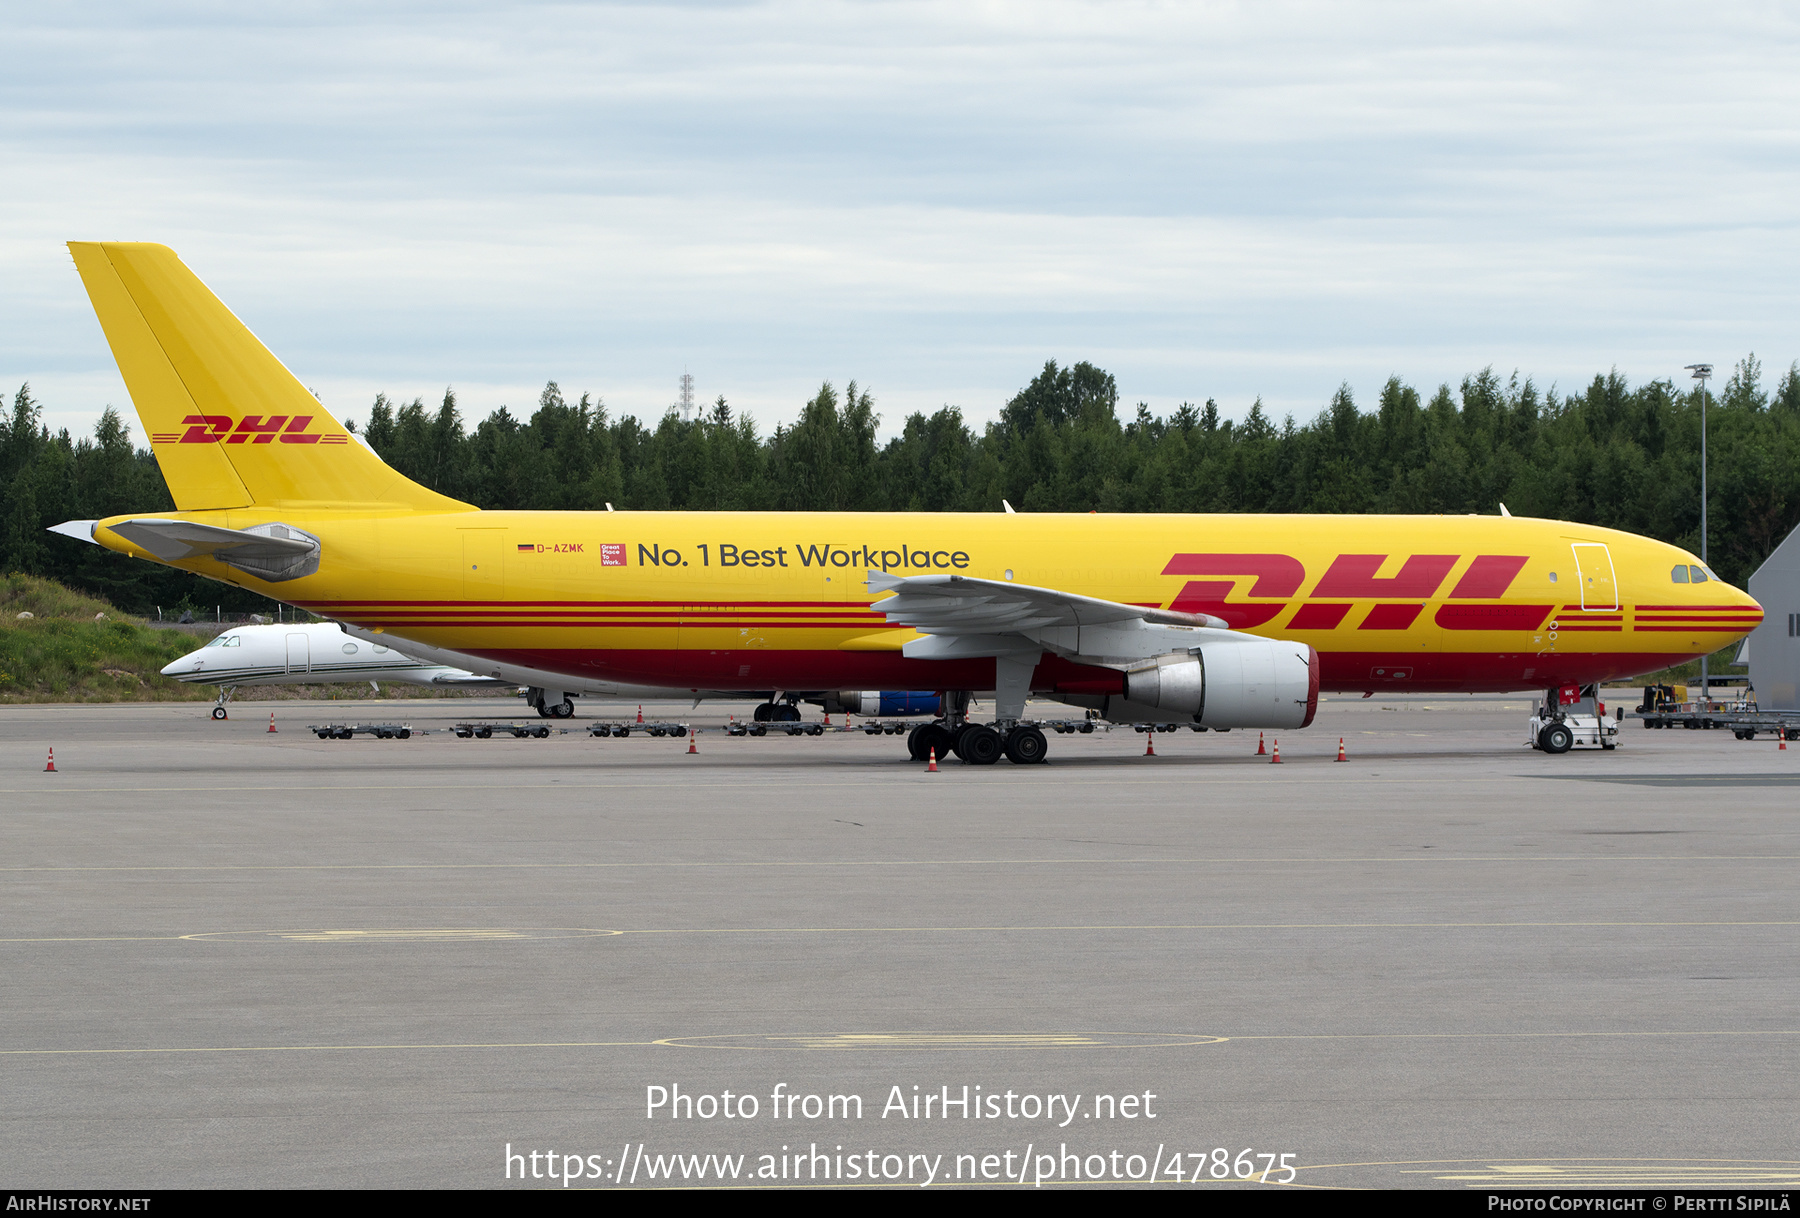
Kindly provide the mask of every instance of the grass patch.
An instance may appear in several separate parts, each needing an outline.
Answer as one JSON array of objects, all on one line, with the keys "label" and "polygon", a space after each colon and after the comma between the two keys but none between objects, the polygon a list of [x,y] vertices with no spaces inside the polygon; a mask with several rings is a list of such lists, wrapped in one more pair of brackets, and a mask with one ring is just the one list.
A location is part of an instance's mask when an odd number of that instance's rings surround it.
[{"label": "grass patch", "polygon": [[[161,676],[161,669],[233,626],[200,624],[177,628],[153,627],[101,600],[40,577],[16,573],[0,576],[0,703],[159,701],[213,701],[217,696],[218,686],[183,683]],[[233,696],[243,700],[305,700],[354,701],[376,698],[425,698],[492,696],[493,690],[437,689],[400,683],[384,683],[379,694],[365,681],[307,685],[241,686]]]},{"label": "grass patch", "polygon": [[188,700],[211,698],[212,692],[202,687],[188,686],[161,676],[160,669],[198,645],[190,634],[152,629],[125,619],[99,621],[40,616],[25,621],[10,617],[0,623],[0,702]]}]

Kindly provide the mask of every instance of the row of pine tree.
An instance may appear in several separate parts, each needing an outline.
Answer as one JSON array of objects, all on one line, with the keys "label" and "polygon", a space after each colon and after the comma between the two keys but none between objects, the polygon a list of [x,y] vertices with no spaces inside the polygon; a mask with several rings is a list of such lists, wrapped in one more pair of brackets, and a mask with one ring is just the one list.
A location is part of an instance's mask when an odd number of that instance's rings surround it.
[{"label": "row of pine tree", "polygon": [[[1312,421],[1270,420],[1258,401],[1241,422],[1222,418],[1213,400],[1157,416],[1143,403],[1122,420],[1114,377],[1089,363],[1051,363],[1005,405],[999,419],[976,432],[954,406],[906,417],[897,435],[881,443],[874,397],[852,381],[840,392],[826,382],[794,423],[765,434],[721,397],[697,420],[668,413],[652,427],[584,395],[572,405],[552,381],[527,419],[503,407],[467,429],[450,390],[436,407],[376,397],[361,434],[395,469],[439,491],[489,509],[803,510],[998,511],[1004,498],[1022,512],[1496,513],[1503,502],[1513,514],[1575,520],[1648,535],[1699,551],[1701,398],[1698,389],[1660,379],[1632,387],[1617,372],[1596,376],[1583,392],[1564,395],[1486,370],[1426,396],[1394,377],[1365,410],[1345,386]],[[267,607],[261,598],[44,532],[59,521],[173,507],[154,460],[109,407],[89,440],[48,432],[26,385],[0,423],[0,569],[50,576],[135,612],[219,604],[242,611]],[[1707,399],[1709,565],[1738,587],[1800,520],[1800,366],[1790,366],[1771,390],[1752,355]]]}]

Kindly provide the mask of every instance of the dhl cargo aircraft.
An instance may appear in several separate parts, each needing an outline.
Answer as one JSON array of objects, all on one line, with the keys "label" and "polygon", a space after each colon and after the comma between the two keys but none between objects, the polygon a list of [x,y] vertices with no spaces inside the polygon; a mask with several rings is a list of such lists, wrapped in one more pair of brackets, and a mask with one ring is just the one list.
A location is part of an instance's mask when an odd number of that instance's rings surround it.
[{"label": "dhl cargo aircraft", "polygon": [[[1320,691],[1548,691],[1650,672],[1730,644],[1761,621],[1761,607],[1676,546],[1570,522],[1505,517],[1250,516],[481,511],[406,480],[345,429],[168,248],[149,244],[71,243],[71,251],[179,510],[78,523],[100,545],[253,590],[362,630],[521,668],[678,690],[940,689],[950,693],[944,718],[914,731],[910,745],[978,763],[1041,761],[1046,738],[1021,717],[1032,693],[1091,708],[1112,721],[1177,722],[1212,728],[1300,728],[1312,722]],[[993,724],[967,721],[968,692],[994,690]]]}]

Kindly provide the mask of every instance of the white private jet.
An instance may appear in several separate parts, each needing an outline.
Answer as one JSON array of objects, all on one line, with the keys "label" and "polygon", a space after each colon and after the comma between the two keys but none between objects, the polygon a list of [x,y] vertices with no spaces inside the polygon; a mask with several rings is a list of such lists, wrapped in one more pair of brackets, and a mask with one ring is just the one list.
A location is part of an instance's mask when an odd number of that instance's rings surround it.
[{"label": "white private jet", "polygon": [[[573,697],[646,701],[669,696],[665,688],[583,681],[544,671],[494,663],[478,657],[437,649],[334,622],[237,626],[161,669],[163,675],[187,683],[219,685],[220,691],[212,718],[227,719],[226,706],[238,685],[343,683],[393,681],[442,688],[524,689],[527,702],[543,717],[566,718],[574,715]],[[798,721],[800,701],[867,717],[936,715],[940,711],[936,692],[855,691],[787,694],[768,691],[719,691],[690,689],[696,704],[703,698],[768,698],[757,707],[756,720]]]},{"label": "white private jet", "polygon": [[[220,685],[219,699],[212,712],[215,719],[227,718],[226,706],[236,687],[246,685],[346,683],[367,681],[378,690],[380,680],[444,688],[525,689],[527,700],[543,717],[568,718],[574,713],[573,696],[650,699],[667,697],[667,689],[592,682],[573,682],[559,674],[490,663],[479,658],[403,642],[404,652],[391,644],[402,641],[332,622],[237,626],[161,669],[163,675],[187,683]],[[693,691],[696,695],[721,696],[715,691]]]},{"label": "white private jet", "polygon": [[243,685],[302,684],[368,681],[378,689],[382,680],[439,687],[474,687],[509,688],[516,683],[475,674],[462,668],[416,659],[381,643],[352,638],[335,622],[308,624],[258,625],[230,628],[205,645],[162,668],[162,675],[187,683],[220,685],[219,699],[212,712],[213,719],[227,718],[226,705],[236,687]]}]

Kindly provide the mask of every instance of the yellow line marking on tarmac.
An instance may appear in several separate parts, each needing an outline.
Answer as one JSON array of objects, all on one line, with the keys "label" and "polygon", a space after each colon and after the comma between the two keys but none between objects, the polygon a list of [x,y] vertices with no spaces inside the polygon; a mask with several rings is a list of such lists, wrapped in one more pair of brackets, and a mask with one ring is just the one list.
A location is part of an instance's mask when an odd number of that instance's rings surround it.
[{"label": "yellow line marking on tarmac", "polygon": [[56,1049],[0,1049],[0,1055],[16,1056],[165,1054],[296,1052],[329,1051],[462,1050],[588,1048],[611,1047],[655,1047],[659,1042],[488,1042],[433,1044],[428,1043],[280,1045]]},{"label": "yellow line marking on tarmac", "polygon": [[[364,1051],[549,1049],[621,1047],[704,1047],[678,1041],[701,1039],[673,1037],[651,1041],[593,1042],[495,1042],[360,1044],[251,1045],[167,1047],[32,1049],[0,1049],[0,1056],[36,1056]],[[1800,1035],[1800,1029],[1789,1030],[1649,1031],[1550,1031],[1531,1033],[1425,1033],[1204,1036],[1199,1034],[1181,1044],[1132,1046],[1128,1045],[1098,1046],[1159,1048],[1206,1047],[1237,1041],[1276,1040],[1506,1040],[1566,1038],[1673,1038],[1781,1036]],[[1314,1170],[1323,1167],[1400,1166],[1438,1162],[1449,1164],[1488,1162],[1492,1160],[1428,1160],[1317,1165],[1307,1165]]]},{"label": "yellow line marking on tarmac", "polygon": [[1776,862],[1800,860],[1800,854],[1764,854],[1741,856],[1699,855],[1442,855],[1424,853],[1402,856],[1296,857],[1123,857],[857,860],[506,862],[488,863],[121,865],[0,867],[0,873],[31,872],[178,872],[374,870],[378,871],[681,868],[947,867],[1041,865],[1147,865],[1170,866],[1217,865],[1292,865],[1394,863],[1533,863],[1566,862],[1587,864],[1625,862]]},{"label": "yellow line marking on tarmac", "polygon": [[258,942],[261,938],[314,942],[418,941],[425,936],[443,936],[442,941],[485,941],[553,937],[544,932],[561,930],[563,938],[619,937],[633,935],[728,935],[950,933],[1136,932],[1260,930],[1314,930],[1404,929],[1408,930],[1716,927],[1783,928],[1800,926],[1800,920],[1425,922],[980,925],[968,926],[731,927],[605,929],[585,928],[518,928],[508,931],[431,929],[353,930],[221,931],[162,936],[45,936],[0,938],[0,943],[58,943],[158,941]]},{"label": "yellow line marking on tarmac", "polygon": [[670,1047],[781,1051],[802,1050],[871,1050],[894,1051],[1059,1048],[1152,1048],[1185,1047],[1223,1043],[1229,1038],[1200,1034],[1142,1033],[1043,1033],[919,1032],[786,1036],[759,1034],[722,1034],[664,1038],[654,1043]]},{"label": "yellow line marking on tarmac", "polygon": [[[43,795],[50,792],[77,795],[101,794],[200,793],[223,795],[257,792],[422,791],[533,790],[666,790],[675,785],[685,790],[724,790],[742,792],[745,782],[760,775],[750,771],[732,782],[704,783],[676,776],[667,781],[614,782],[374,784],[321,784],[314,773],[297,775],[295,783],[278,785],[228,785],[100,787],[79,785],[79,775],[72,781],[38,784],[30,788],[0,787],[0,793]],[[1186,785],[1193,781],[1193,774],[1184,771],[1161,778],[1082,778],[1072,775],[1021,775],[1008,769],[996,775],[964,774],[964,779],[993,782],[1004,779],[1010,788],[1024,782],[1035,785],[1120,787]],[[1449,776],[1397,777],[1364,774],[1359,777],[1389,785],[1436,785],[1451,780]],[[867,791],[865,779],[804,782],[805,787]],[[1234,777],[1208,772],[1207,782],[1216,785],[1273,781],[1276,776]],[[1286,785],[1340,786],[1343,775],[1326,778],[1280,777]],[[1564,775],[1501,775],[1522,780],[1554,780]],[[784,786],[793,786],[795,775],[786,772],[768,777]],[[1685,774],[1654,774],[1652,778],[1700,778],[1708,776]],[[1322,754],[1293,760],[1323,762],[1331,760]],[[878,776],[892,780],[910,776],[911,771]],[[922,785],[933,785],[921,770],[917,776]]]}]

